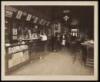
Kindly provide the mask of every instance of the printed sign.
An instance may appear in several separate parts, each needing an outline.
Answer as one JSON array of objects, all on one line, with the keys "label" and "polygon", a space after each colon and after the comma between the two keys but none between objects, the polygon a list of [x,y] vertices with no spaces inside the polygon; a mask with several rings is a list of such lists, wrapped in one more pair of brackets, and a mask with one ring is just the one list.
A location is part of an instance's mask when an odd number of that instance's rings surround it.
[{"label": "printed sign", "polygon": [[26,19],[26,21],[30,21],[32,16],[33,15],[29,14],[28,15]]},{"label": "printed sign", "polygon": [[23,13],[23,12],[19,10],[16,17],[17,19],[21,19],[21,17]]},{"label": "printed sign", "polygon": [[11,18],[13,16],[13,12],[11,11],[6,11],[5,14],[5,16]]},{"label": "printed sign", "polygon": [[22,51],[29,48],[28,47],[27,45],[21,45],[19,46],[9,47],[8,50],[8,54],[12,54],[18,52],[18,51]]},{"label": "printed sign", "polygon": [[36,23],[37,23],[37,22],[39,18],[37,17],[36,16],[33,22]]},{"label": "printed sign", "polygon": [[12,33],[13,31],[13,35],[17,35],[17,28],[13,28],[12,31],[13,29]]},{"label": "printed sign", "polygon": [[7,6],[5,6],[6,11],[17,12],[17,9],[13,7]]},{"label": "printed sign", "polygon": [[49,26],[50,22],[48,21],[46,25]]},{"label": "printed sign", "polygon": [[44,21],[44,19],[41,19],[39,23],[40,24],[42,25]]}]

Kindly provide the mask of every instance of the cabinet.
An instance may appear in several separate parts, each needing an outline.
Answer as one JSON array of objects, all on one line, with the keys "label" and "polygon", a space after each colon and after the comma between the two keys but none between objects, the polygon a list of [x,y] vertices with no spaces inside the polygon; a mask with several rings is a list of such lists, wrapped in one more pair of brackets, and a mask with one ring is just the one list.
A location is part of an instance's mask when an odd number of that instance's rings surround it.
[{"label": "cabinet", "polygon": [[28,45],[24,44],[15,44],[17,45],[6,46],[5,50],[6,48],[5,62],[6,75],[7,74],[8,74],[20,67],[25,64],[29,62],[30,60],[29,49]]},{"label": "cabinet", "polygon": [[[86,55],[84,56],[85,57],[85,65],[90,67],[94,67],[94,43],[90,43],[90,41],[86,41],[87,42],[81,43],[82,46],[84,47],[84,50],[83,51],[84,54],[83,55]],[[85,53],[84,52],[85,52]]]}]

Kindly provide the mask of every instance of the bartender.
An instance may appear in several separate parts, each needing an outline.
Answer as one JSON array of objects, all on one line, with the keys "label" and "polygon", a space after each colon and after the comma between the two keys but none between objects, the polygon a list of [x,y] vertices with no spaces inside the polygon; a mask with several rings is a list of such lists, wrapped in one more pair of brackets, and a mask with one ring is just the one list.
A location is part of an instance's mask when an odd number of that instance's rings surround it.
[{"label": "bartender", "polygon": [[47,44],[46,46],[47,42],[47,37],[46,32],[45,34],[44,32],[40,34],[41,39],[44,51],[48,50],[47,49]]}]

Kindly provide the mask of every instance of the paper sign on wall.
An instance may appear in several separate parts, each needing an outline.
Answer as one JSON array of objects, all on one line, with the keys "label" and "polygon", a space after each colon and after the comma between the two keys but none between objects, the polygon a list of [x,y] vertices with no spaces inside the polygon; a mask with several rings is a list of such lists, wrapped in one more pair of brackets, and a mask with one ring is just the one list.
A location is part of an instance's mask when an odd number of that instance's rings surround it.
[{"label": "paper sign on wall", "polygon": [[11,11],[6,11],[5,14],[6,17],[10,17],[11,18],[13,14],[13,12]]},{"label": "paper sign on wall", "polygon": [[36,23],[37,23],[37,22],[39,18],[37,17],[36,16],[33,22]]},{"label": "paper sign on wall", "polygon": [[23,13],[23,12],[19,10],[16,17],[17,19],[21,19],[21,17]]},{"label": "paper sign on wall", "polygon": [[32,16],[33,15],[29,14],[28,15],[26,19],[28,21],[30,21]]}]

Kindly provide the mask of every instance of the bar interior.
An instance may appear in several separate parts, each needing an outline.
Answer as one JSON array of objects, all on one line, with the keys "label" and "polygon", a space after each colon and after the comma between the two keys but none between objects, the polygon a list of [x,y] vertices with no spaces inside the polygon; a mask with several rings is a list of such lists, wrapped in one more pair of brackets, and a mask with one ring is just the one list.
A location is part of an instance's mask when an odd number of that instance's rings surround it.
[{"label": "bar interior", "polygon": [[[6,75],[10,75],[15,74],[13,75],[20,74],[18,75],[25,74],[34,74],[32,75],[39,74],[66,74],[64,75],[73,74],[85,75],[90,75],[94,73],[94,22],[94,10],[92,6],[15,6],[9,5],[11,6],[5,6],[5,48],[6,52],[5,59],[5,67]],[[74,69],[82,70],[80,71],[71,71]],[[29,70],[33,70],[29,72],[26,71]],[[44,68],[43,66],[44,63]],[[38,71],[35,70],[37,69]],[[70,70],[69,72],[67,71]]]}]

